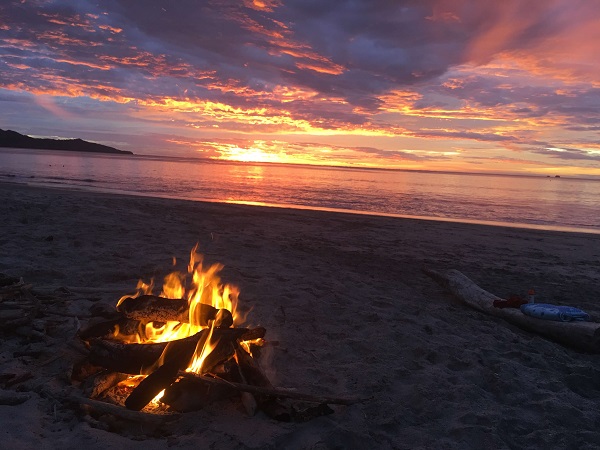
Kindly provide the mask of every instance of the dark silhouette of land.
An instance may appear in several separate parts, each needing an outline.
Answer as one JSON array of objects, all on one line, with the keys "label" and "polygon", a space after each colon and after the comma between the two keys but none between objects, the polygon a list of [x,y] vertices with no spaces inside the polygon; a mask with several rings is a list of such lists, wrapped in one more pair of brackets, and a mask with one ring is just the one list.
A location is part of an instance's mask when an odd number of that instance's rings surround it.
[{"label": "dark silhouette of land", "polygon": [[79,139],[62,139],[34,138],[9,130],[4,130],[0,129],[0,147],[36,149],[45,150],[56,150],[85,152],[100,153],[123,154],[133,154],[132,152],[120,150],[109,146],[90,142]]}]

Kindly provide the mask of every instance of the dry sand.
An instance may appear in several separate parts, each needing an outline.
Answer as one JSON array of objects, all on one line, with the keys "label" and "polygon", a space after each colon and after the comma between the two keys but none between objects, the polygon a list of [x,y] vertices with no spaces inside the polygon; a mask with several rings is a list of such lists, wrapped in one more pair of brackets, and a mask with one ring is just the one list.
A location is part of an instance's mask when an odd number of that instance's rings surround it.
[{"label": "dry sand", "polygon": [[[56,288],[67,288],[56,308],[62,332],[45,340],[48,353],[14,358],[14,351],[38,344],[25,337],[2,333],[1,374],[34,371],[35,378],[0,391],[4,395],[21,389],[29,399],[18,405],[0,405],[0,441],[3,448],[117,449],[142,448],[280,449],[451,448],[600,448],[600,356],[576,352],[464,307],[420,271],[424,267],[440,270],[456,268],[500,298],[535,287],[538,301],[578,306],[595,316],[600,316],[600,235],[516,229],[465,224],[121,196],[0,184],[0,273],[17,276],[32,284],[35,293],[60,293]],[[303,423],[279,423],[260,413],[251,418],[233,401],[185,415],[175,422],[158,428],[139,426],[110,431],[95,428],[74,407],[40,394],[40,383],[59,389],[65,385],[69,358],[54,359],[53,342],[63,343],[74,335],[92,305],[103,303],[113,305],[121,294],[132,292],[139,277],[146,280],[170,270],[173,256],[184,262],[196,241],[208,261],[224,263],[223,280],[240,286],[240,302],[251,309],[247,323],[267,327],[267,339],[280,341],[264,362],[275,385],[323,395],[372,397],[369,401],[351,406],[334,406],[335,413]]]}]

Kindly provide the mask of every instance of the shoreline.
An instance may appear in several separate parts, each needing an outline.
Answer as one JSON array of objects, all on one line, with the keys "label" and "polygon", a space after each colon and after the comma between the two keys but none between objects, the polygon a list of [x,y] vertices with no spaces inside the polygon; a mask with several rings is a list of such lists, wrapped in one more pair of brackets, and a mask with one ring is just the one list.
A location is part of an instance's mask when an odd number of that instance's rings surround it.
[{"label": "shoreline", "polygon": [[334,208],[288,204],[283,204],[237,200],[224,201],[200,198],[189,198],[166,194],[162,195],[131,191],[104,189],[91,186],[79,185],[69,185],[48,183],[22,182],[1,180],[0,184],[4,183],[37,188],[49,188],[53,189],[103,193],[110,195],[119,195],[137,197],[189,201],[203,203],[224,204],[222,205],[233,204],[244,205],[256,207],[297,210],[317,211],[342,214],[350,214],[366,216],[381,217],[464,224],[468,224],[507,228],[540,230],[570,233],[578,233],[600,235],[600,229],[560,225],[549,225],[529,223],[513,223],[509,222],[454,218],[431,216],[409,215],[371,211],[353,210],[341,208]]},{"label": "shoreline", "polygon": [[[421,271],[425,267],[440,271],[458,269],[483,288],[502,298],[536,289],[536,301],[580,307],[595,317],[599,315],[600,235],[304,210],[272,208],[121,195],[66,189],[50,189],[0,182],[0,273],[24,278],[39,293],[62,293],[52,315],[69,331],[48,335],[39,356],[15,357],[15,353],[34,345],[27,336],[7,335],[0,354],[0,375],[34,370],[35,378],[4,390],[13,394],[16,388],[30,396],[21,405],[0,405],[4,444],[12,448],[58,447],[117,448],[250,448],[391,449],[438,448],[595,448],[599,446],[600,356],[576,352],[463,306]],[[58,352],[49,346],[75,339],[76,331],[98,305],[114,306],[120,296],[134,291],[138,279],[161,281],[165,274],[186,265],[190,250],[197,241],[207,263],[223,263],[222,280],[240,287],[240,305],[248,311],[247,326],[265,326],[268,340],[279,342],[259,360],[274,385],[322,395],[369,398],[367,403],[333,407],[335,413],[303,423],[277,423],[261,413],[249,418],[235,402],[224,402],[191,412],[157,431],[125,425],[104,429],[69,406],[38,394],[40,384],[78,390],[78,386],[64,386],[71,361],[65,356],[48,363]]]}]

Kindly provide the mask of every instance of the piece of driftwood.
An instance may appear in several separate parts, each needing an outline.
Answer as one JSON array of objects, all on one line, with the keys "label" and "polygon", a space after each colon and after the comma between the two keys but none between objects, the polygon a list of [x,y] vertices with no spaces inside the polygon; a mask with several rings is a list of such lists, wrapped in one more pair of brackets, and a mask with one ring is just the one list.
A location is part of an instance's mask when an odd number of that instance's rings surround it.
[{"label": "piece of driftwood", "polygon": [[26,393],[10,391],[0,390],[0,405],[15,406],[21,404],[25,402],[31,398],[30,394]]},{"label": "piece of driftwood", "polygon": [[27,381],[33,378],[33,374],[30,372],[22,372],[24,373],[17,374],[9,373],[0,375],[0,384],[5,388],[9,388],[16,385]]},{"label": "piece of driftwood", "polygon": [[89,399],[78,395],[71,395],[63,400],[89,407],[99,413],[110,414],[116,417],[134,422],[155,425],[159,425],[179,418],[179,415],[175,414],[154,414],[130,410],[118,405],[114,405],[106,402]]},{"label": "piece of driftwood", "polygon": [[[117,372],[132,374],[146,374],[148,369],[154,365],[167,346],[167,342],[138,344],[102,339],[91,339],[89,343],[89,361],[93,364]],[[245,328],[215,328],[212,333],[216,340],[224,337],[228,340],[251,340],[265,337],[266,330],[261,327],[251,329]],[[172,342],[185,341],[192,341],[196,344],[205,330],[195,335]]]},{"label": "piece of driftwood", "polygon": [[38,311],[39,305],[29,301],[22,301],[20,302],[0,302],[0,328],[5,330],[12,329],[31,323]]},{"label": "piece of driftwood", "polygon": [[25,284],[23,278],[19,278],[7,276],[3,274],[0,274],[0,299],[5,297],[10,298],[18,294],[28,290],[32,288],[32,284]]},{"label": "piece of driftwood", "polygon": [[444,274],[425,268],[424,272],[430,276],[441,285],[448,289],[452,294],[469,306],[477,310],[493,316],[501,318],[527,331],[536,333],[563,345],[583,351],[596,353],[600,353],[600,323],[583,321],[563,322],[540,319],[523,314],[520,309],[512,308],[497,308],[493,306],[494,301],[502,299],[480,287],[462,273],[456,270],[451,270]]},{"label": "piece of driftwood", "polygon": [[249,392],[255,394],[274,397],[294,399],[312,403],[336,404],[341,405],[353,405],[370,400],[366,398],[348,398],[325,396],[321,396],[303,393],[293,390],[270,387],[263,387],[246,384],[232,382],[205,375],[200,375],[193,373],[180,371],[179,374],[180,377],[192,380],[198,383],[206,383],[229,386],[241,392]]},{"label": "piece of driftwood", "polygon": [[97,400],[86,398],[70,389],[64,389],[58,390],[47,385],[42,385],[35,389],[42,397],[47,398],[60,403],[68,403],[80,406],[85,406],[94,411],[101,414],[109,414],[118,418],[128,420],[137,423],[155,425],[159,425],[179,419],[181,414],[173,413],[150,413],[138,411],[131,411],[119,405]]},{"label": "piece of driftwood", "polygon": [[[162,297],[151,295],[143,295],[135,298],[130,297],[126,298],[118,305],[117,310],[130,319],[141,320],[148,322],[153,321],[160,322],[175,321],[183,323],[190,323],[190,315],[188,303],[187,299],[169,299]],[[192,310],[193,322],[201,326],[207,326],[211,320],[217,320],[217,326],[225,328],[230,327],[233,323],[233,318],[230,311],[223,309],[220,310],[210,305],[200,303]]]}]

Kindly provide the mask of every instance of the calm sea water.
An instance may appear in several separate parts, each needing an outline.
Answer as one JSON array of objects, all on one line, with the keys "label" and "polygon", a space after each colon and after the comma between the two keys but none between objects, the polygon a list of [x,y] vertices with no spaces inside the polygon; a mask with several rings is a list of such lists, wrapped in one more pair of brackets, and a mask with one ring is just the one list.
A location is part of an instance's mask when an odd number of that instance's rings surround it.
[{"label": "calm sea water", "polygon": [[492,175],[433,173],[379,170],[219,162],[190,159],[140,156],[102,155],[66,152],[0,149],[0,181],[134,194],[148,196],[331,210],[368,214],[417,217],[444,220],[600,233],[600,180]]}]

